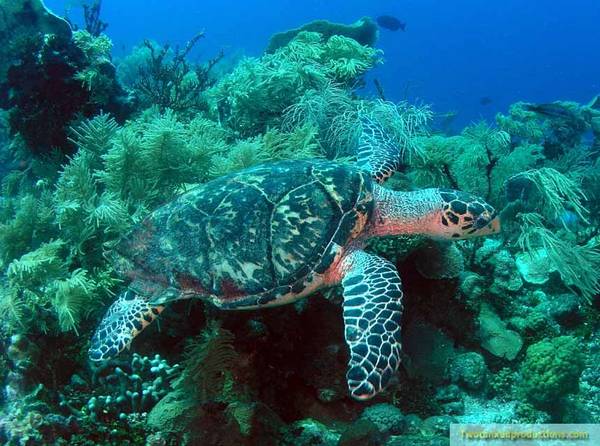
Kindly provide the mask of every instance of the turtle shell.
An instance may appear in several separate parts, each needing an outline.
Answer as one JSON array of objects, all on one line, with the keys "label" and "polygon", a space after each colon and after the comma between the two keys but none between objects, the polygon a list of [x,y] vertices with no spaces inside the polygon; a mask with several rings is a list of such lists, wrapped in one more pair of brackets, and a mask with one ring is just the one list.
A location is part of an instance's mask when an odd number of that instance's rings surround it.
[{"label": "turtle shell", "polygon": [[115,261],[118,271],[134,280],[130,286],[133,290],[146,296],[155,304],[187,297],[209,296],[215,303],[227,306],[264,304],[290,293],[300,293],[314,274],[326,272],[338,250],[360,234],[373,209],[372,182],[368,174],[350,166],[328,161],[298,160],[261,165],[200,185],[153,212],[121,241],[115,249]]}]

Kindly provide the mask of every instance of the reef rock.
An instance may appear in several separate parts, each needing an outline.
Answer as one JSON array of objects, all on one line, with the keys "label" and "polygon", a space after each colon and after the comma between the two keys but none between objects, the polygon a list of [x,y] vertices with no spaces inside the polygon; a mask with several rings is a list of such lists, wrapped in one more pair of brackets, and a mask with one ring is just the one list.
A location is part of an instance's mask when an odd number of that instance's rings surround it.
[{"label": "reef rock", "polygon": [[175,391],[168,394],[158,402],[154,408],[149,413],[147,419],[147,425],[151,428],[158,431],[177,432],[184,432],[189,421],[189,415],[194,409],[194,404],[187,399],[182,391]]},{"label": "reef rock", "polygon": [[464,258],[460,250],[453,243],[433,242],[429,242],[415,253],[415,264],[418,271],[423,277],[431,279],[450,279],[457,278],[464,270]]},{"label": "reef rock", "polygon": [[523,281],[518,273],[517,267],[511,254],[506,249],[502,249],[502,245],[499,240],[489,239],[485,239],[483,246],[476,252],[476,261],[482,268],[491,269],[493,272],[492,276],[494,280],[489,290],[493,294],[500,296],[504,296],[507,294],[515,293],[521,289],[523,285]]},{"label": "reef rock", "polygon": [[340,435],[336,432],[331,430],[321,423],[311,419],[305,419],[296,422],[288,428],[287,433],[281,443],[281,446],[337,446]]},{"label": "reef rock", "polygon": [[495,312],[489,304],[482,304],[478,318],[479,328],[477,333],[483,348],[495,356],[511,360],[515,359],[522,347],[523,343],[521,336],[516,332],[507,328],[506,324]]},{"label": "reef rock", "polygon": [[475,391],[481,389],[484,385],[487,379],[488,371],[483,356],[476,352],[468,352],[456,356],[450,365],[449,374],[452,382],[461,386],[466,389]]},{"label": "reef rock", "polygon": [[403,349],[408,356],[407,360],[404,362],[404,366],[411,377],[422,377],[434,383],[440,383],[445,379],[445,375],[447,368],[455,354],[454,346],[454,342],[439,329],[429,324],[422,322],[417,322],[407,326],[403,338]]}]

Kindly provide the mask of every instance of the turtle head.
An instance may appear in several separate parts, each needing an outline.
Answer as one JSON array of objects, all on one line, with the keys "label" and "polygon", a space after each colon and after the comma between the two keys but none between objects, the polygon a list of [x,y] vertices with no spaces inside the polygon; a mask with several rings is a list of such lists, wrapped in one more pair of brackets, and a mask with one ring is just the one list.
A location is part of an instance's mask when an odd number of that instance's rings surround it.
[{"label": "turtle head", "polygon": [[465,239],[499,233],[500,231],[500,221],[497,211],[483,199],[474,195],[461,191],[446,189],[440,189],[439,191],[442,201],[442,205],[441,210],[438,215],[438,229],[436,235],[446,238],[456,240]]},{"label": "turtle head", "polygon": [[409,234],[414,235],[419,234],[438,239],[458,240],[493,234],[500,232],[500,221],[496,210],[483,199],[471,194],[455,190],[430,188],[413,191],[392,191],[378,186],[373,189],[376,205],[368,232],[368,237],[379,236]]}]

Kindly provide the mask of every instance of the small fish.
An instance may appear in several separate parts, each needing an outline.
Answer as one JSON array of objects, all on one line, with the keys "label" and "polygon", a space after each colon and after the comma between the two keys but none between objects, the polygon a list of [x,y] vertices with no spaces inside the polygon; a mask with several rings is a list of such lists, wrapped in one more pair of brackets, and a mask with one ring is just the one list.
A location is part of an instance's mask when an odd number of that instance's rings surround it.
[{"label": "small fish", "polygon": [[393,16],[387,15],[384,15],[377,17],[376,21],[380,27],[393,31],[401,30],[405,31],[406,27],[406,23],[403,22]]},{"label": "small fish", "polygon": [[485,97],[481,97],[479,101],[480,105],[484,106],[491,105],[489,104],[493,103],[493,99],[488,96],[483,96]]}]

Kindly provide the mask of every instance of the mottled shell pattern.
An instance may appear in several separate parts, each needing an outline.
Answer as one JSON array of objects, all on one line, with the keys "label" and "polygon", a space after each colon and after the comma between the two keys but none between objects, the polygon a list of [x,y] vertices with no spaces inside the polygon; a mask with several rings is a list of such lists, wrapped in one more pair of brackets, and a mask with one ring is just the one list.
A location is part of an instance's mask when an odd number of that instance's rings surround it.
[{"label": "mottled shell pattern", "polygon": [[231,308],[268,304],[284,296],[299,294],[309,286],[314,277],[325,272],[332,263],[339,250],[360,235],[373,210],[372,181],[369,174],[352,166],[328,161],[309,162],[296,160],[262,165],[200,185],[155,211],[131,232],[116,248],[115,264],[119,271],[133,280],[130,289],[149,297],[151,303],[156,304],[187,297],[207,297],[220,307]]}]

